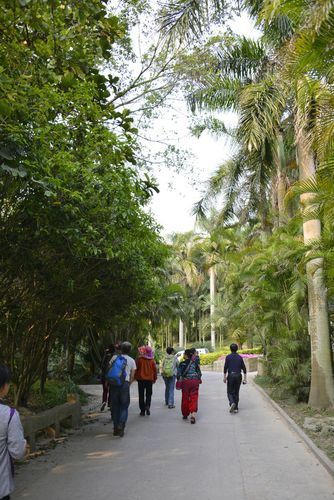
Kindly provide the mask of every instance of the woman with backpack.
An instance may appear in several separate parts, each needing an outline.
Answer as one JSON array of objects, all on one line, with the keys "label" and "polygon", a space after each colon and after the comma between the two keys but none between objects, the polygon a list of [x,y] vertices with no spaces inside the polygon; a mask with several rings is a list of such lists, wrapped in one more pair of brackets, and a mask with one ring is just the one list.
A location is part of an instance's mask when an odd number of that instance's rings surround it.
[{"label": "woman with backpack", "polygon": [[162,362],[161,371],[162,376],[164,380],[165,386],[165,405],[170,409],[175,408],[174,401],[174,394],[176,375],[177,375],[178,361],[175,355],[175,350],[171,347],[167,347],[166,352],[167,353]]},{"label": "woman with backpack", "polygon": [[154,360],[154,354],[152,348],[149,346],[142,346],[138,348],[139,357],[136,361],[137,369],[135,377],[138,383],[139,404],[141,416],[149,415],[150,415],[150,411],[152,392],[153,392],[152,388],[157,379],[157,371],[156,364]]},{"label": "woman with backpack", "polygon": [[190,420],[191,424],[195,424],[196,421],[195,414],[198,410],[198,404],[199,386],[202,382],[201,379],[202,375],[200,370],[199,357],[195,355],[191,349],[186,349],[184,354],[185,360],[179,364],[177,375],[177,386],[182,389],[182,398],[181,409],[184,421],[186,420],[190,414]]},{"label": "woman with backpack", "polygon": [[10,370],[5,366],[0,364],[0,500],[9,500],[11,494],[14,489],[13,474],[13,459],[20,459],[24,457],[26,446],[26,442],[24,438],[23,430],[18,412],[14,409],[4,404],[3,399],[8,394],[10,381]]}]

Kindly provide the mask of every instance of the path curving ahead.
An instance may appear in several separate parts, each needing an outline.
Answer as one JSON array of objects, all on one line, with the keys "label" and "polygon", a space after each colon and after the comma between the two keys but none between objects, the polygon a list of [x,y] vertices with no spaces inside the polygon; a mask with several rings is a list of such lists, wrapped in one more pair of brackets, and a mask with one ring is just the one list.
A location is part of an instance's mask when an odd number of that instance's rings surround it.
[{"label": "path curving ahead", "polygon": [[227,409],[226,387],[223,383],[221,374],[206,372],[200,390],[200,409],[196,425],[182,420],[180,412],[180,394],[177,393],[177,409],[169,410],[163,405],[163,382],[159,379],[155,386],[150,417],[139,417],[136,383],[132,388],[132,401],[126,435],[122,439],[113,437],[108,413],[103,413],[97,422],[86,427],[83,433],[73,435],[65,445],[60,445],[46,456],[40,458],[21,468],[16,480],[17,488],[11,499],[58,500],[189,500],[193,498],[206,500],[334,500],[334,480],[272,407],[251,384],[241,387],[240,414],[230,414]]}]

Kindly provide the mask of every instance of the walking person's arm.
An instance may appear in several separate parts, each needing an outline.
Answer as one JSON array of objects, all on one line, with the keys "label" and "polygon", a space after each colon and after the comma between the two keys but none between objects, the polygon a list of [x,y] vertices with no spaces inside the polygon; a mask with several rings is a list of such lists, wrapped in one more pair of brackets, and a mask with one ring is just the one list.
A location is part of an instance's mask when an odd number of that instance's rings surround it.
[{"label": "walking person's arm", "polygon": [[153,383],[155,383],[157,379],[157,369],[156,364],[154,358],[152,361],[153,378]]},{"label": "walking person's arm", "polygon": [[182,375],[182,370],[183,372],[182,367],[183,369],[182,364],[183,363],[179,363],[179,365],[177,367],[177,373],[176,377],[178,381]]},{"label": "walking person's arm", "polygon": [[242,364],[241,368],[244,374],[243,377],[243,382],[241,383],[246,384],[247,384],[247,372],[245,364],[243,358],[242,360]]},{"label": "walking person's arm", "polygon": [[26,447],[26,441],[24,438],[24,434],[22,426],[19,415],[16,410],[8,427],[8,434],[7,443],[8,451],[10,455],[13,459],[19,459],[23,458],[25,453]]},{"label": "walking person's arm", "polygon": [[[130,371],[129,380],[130,385],[132,384],[136,377],[136,373],[137,367],[135,360],[131,360],[133,361],[132,366]],[[139,365],[140,361],[140,358],[138,358],[137,362]]]},{"label": "walking person's arm", "polygon": [[226,356],[225,361],[224,368],[223,372],[224,370],[224,382],[225,384],[227,380],[228,364],[228,356]]},{"label": "walking person's arm", "polygon": [[134,382],[135,378],[136,370],[134,369],[132,369],[130,373],[130,381],[129,379],[130,385]]}]

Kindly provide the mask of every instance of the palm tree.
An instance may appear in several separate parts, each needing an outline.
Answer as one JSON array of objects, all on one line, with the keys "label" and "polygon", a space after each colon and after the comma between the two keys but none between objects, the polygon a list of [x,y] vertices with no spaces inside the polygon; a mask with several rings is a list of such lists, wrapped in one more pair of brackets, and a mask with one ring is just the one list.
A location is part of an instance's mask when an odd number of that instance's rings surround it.
[{"label": "palm tree", "polygon": [[[321,80],[328,78],[328,74],[318,76],[316,72],[311,73],[313,60],[317,68],[321,67],[314,57],[310,65],[299,59],[301,53],[307,60],[305,47],[313,47],[313,55],[328,51],[333,36],[330,32],[334,17],[334,8],[330,2],[325,8],[322,1],[318,14],[312,3],[305,17],[304,2],[286,1],[273,2],[266,0],[260,2],[247,0],[245,4],[264,28],[264,38],[268,43],[272,57],[267,59],[262,53],[261,62],[257,67],[250,63],[249,51],[246,58],[235,57],[236,51],[224,52],[220,74],[193,94],[192,99],[193,106],[220,109],[233,106],[240,109],[239,139],[244,145],[245,152],[259,153],[269,147],[276,162],[276,169],[280,197],[277,205],[282,208],[282,164],[283,155],[279,158],[278,152],[282,150],[281,130],[284,119],[287,113],[293,118],[300,181],[311,181],[316,172],[315,151],[314,143],[319,137],[317,124],[320,106],[318,94],[314,92],[314,81],[323,94],[333,95],[333,90]],[[312,361],[312,373],[309,403],[313,406],[329,406],[334,404],[334,386],[332,360],[329,338],[328,312],[326,288],[323,277],[323,259],[314,257],[307,264],[309,307],[309,328],[311,339]],[[321,223],[319,218],[305,220],[303,224],[304,241],[307,246],[321,238]],[[312,193],[302,193],[301,204],[312,208],[313,198]],[[327,132],[330,150],[332,142],[332,120],[327,116]],[[193,4],[187,3],[189,17]],[[193,17],[193,22],[186,25],[194,30],[191,25],[197,22]],[[240,52],[241,44],[234,47]],[[321,27],[328,36],[324,37]],[[266,187],[260,182],[262,189]]]},{"label": "palm tree", "polygon": [[[295,137],[300,181],[306,183],[315,177],[317,168],[315,142],[317,138],[317,123],[321,118],[321,96],[328,95],[328,90],[332,91],[322,75],[312,74],[306,74],[304,65],[299,66],[299,71],[296,71],[296,60],[300,54],[299,50],[300,42],[296,41],[300,34],[304,43],[306,34],[312,42],[317,37],[323,27],[326,33],[334,18],[334,8],[332,4],[328,4],[325,10],[320,7],[318,15],[313,5],[305,14],[302,3],[298,4],[294,3],[294,8],[292,21],[300,23],[286,48],[287,65],[281,72],[280,76],[288,81],[293,92],[295,110],[294,115]],[[306,268],[308,280],[309,330],[311,341],[311,361],[312,371],[309,404],[315,407],[325,407],[334,405],[334,386],[332,356],[329,332],[327,292],[324,277],[324,262],[322,257],[310,259],[307,263]],[[317,215],[313,219],[307,217],[303,224],[304,241],[306,246],[318,241],[322,236],[321,221]],[[289,2],[276,2],[274,7],[265,1],[262,16],[262,20],[270,27],[281,14],[287,15]],[[301,195],[301,206],[307,210],[312,209],[314,197],[312,192],[306,192]],[[332,35],[324,42],[327,47]]]},{"label": "palm tree", "polygon": [[172,281],[179,284],[184,288],[186,297],[182,313],[179,319],[179,346],[183,347],[185,343],[186,335],[185,323],[187,319],[190,325],[189,311],[191,311],[190,305],[191,298],[198,290],[203,280],[203,277],[197,264],[194,253],[197,237],[194,233],[190,232],[185,234],[175,235],[172,242],[173,244],[174,254],[171,263],[171,277]]}]

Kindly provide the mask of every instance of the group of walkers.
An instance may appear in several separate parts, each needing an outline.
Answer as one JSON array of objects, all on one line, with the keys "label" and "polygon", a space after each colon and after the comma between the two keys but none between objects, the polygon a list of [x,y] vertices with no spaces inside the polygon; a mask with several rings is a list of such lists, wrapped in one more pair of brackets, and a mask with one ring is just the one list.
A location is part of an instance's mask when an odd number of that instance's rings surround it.
[{"label": "group of walkers", "polygon": [[[150,415],[153,386],[156,382],[158,373],[152,348],[146,345],[138,348],[138,355],[136,360],[130,357],[131,345],[128,341],[115,346],[109,346],[105,353],[102,366],[104,371],[102,376],[103,390],[103,397],[101,411],[105,408],[108,399],[111,412],[111,416],[114,426],[113,435],[123,437],[128,415],[128,410],[130,402],[130,385],[137,380],[140,416]],[[165,405],[170,409],[175,408],[174,399],[174,388],[182,390],[181,412],[184,420],[190,419],[191,424],[195,424],[198,407],[199,387],[202,382],[202,376],[199,357],[195,349],[185,349],[184,354],[184,359],[179,363],[172,347],[168,347],[161,365],[161,372],[165,385]],[[231,413],[238,413],[239,391],[242,379],[241,371],[244,371],[244,383],[246,383],[246,368],[242,357],[237,354],[238,345],[230,344],[231,354],[226,357],[224,369],[224,381],[227,385],[227,392]],[[109,389],[109,399],[107,397]]]},{"label": "group of walkers", "polygon": [[[138,393],[140,416],[150,415],[151,402],[153,390],[153,385],[157,381],[158,372],[154,357],[154,353],[151,347],[147,345],[138,348],[138,355],[136,360],[130,357],[131,345],[128,341],[120,344],[108,346],[104,354],[101,368],[102,372],[101,379],[103,390],[101,410],[103,412],[107,404],[111,412],[111,416],[114,426],[113,435],[123,437],[128,415],[128,410],[130,402],[130,386],[135,380],[138,384]],[[182,390],[182,403],[181,407],[182,415],[185,420],[190,416],[190,421],[193,425],[196,421],[195,415],[198,408],[199,385],[202,383],[199,357],[195,349],[186,349],[184,353],[184,360],[179,364],[173,347],[168,347],[161,365],[161,372],[165,385],[165,405],[170,409],[175,408],[174,399],[175,387]],[[118,372],[114,367],[115,363],[119,363]]]},{"label": "group of walkers", "polygon": [[[111,345],[106,350],[102,361],[103,371],[102,375],[103,393],[101,411],[109,404],[114,427],[113,436],[124,437],[124,431],[128,417],[128,410],[130,403],[130,385],[136,380],[138,384],[138,389],[140,416],[150,416],[153,385],[157,379],[157,369],[152,348],[148,346],[139,347],[136,361],[129,355],[133,346],[128,342],[123,342],[118,345]],[[195,349],[186,349],[184,353],[184,359],[179,363],[172,347],[168,347],[161,365],[161,372],[165,385],[165,404],[168,409],[175,409],[174,398],[174,388],[182,390],[181,412],[184,420],[190,419],[191,424],[195,424],[198,408],[199,386],[202,382],[202,376],[199,357]],[[26,447],[23,430],[18,412],[5,404],[3,400],[8,394],[11,375],[9,370],[5,365],[0,365],[0,500],[9,500],[10,495],[14,488],[13,477],[13,460],[24,458]],[[224,369],[224,381],[227,385],[227,392],[231,413],[238,413],[239,391],[242,380],[242,370],[244,374],[243,383],[246,383],[246,368],[242,357],[237,354],[237,344],[230,344],[231,354],[226,357]]]}]

